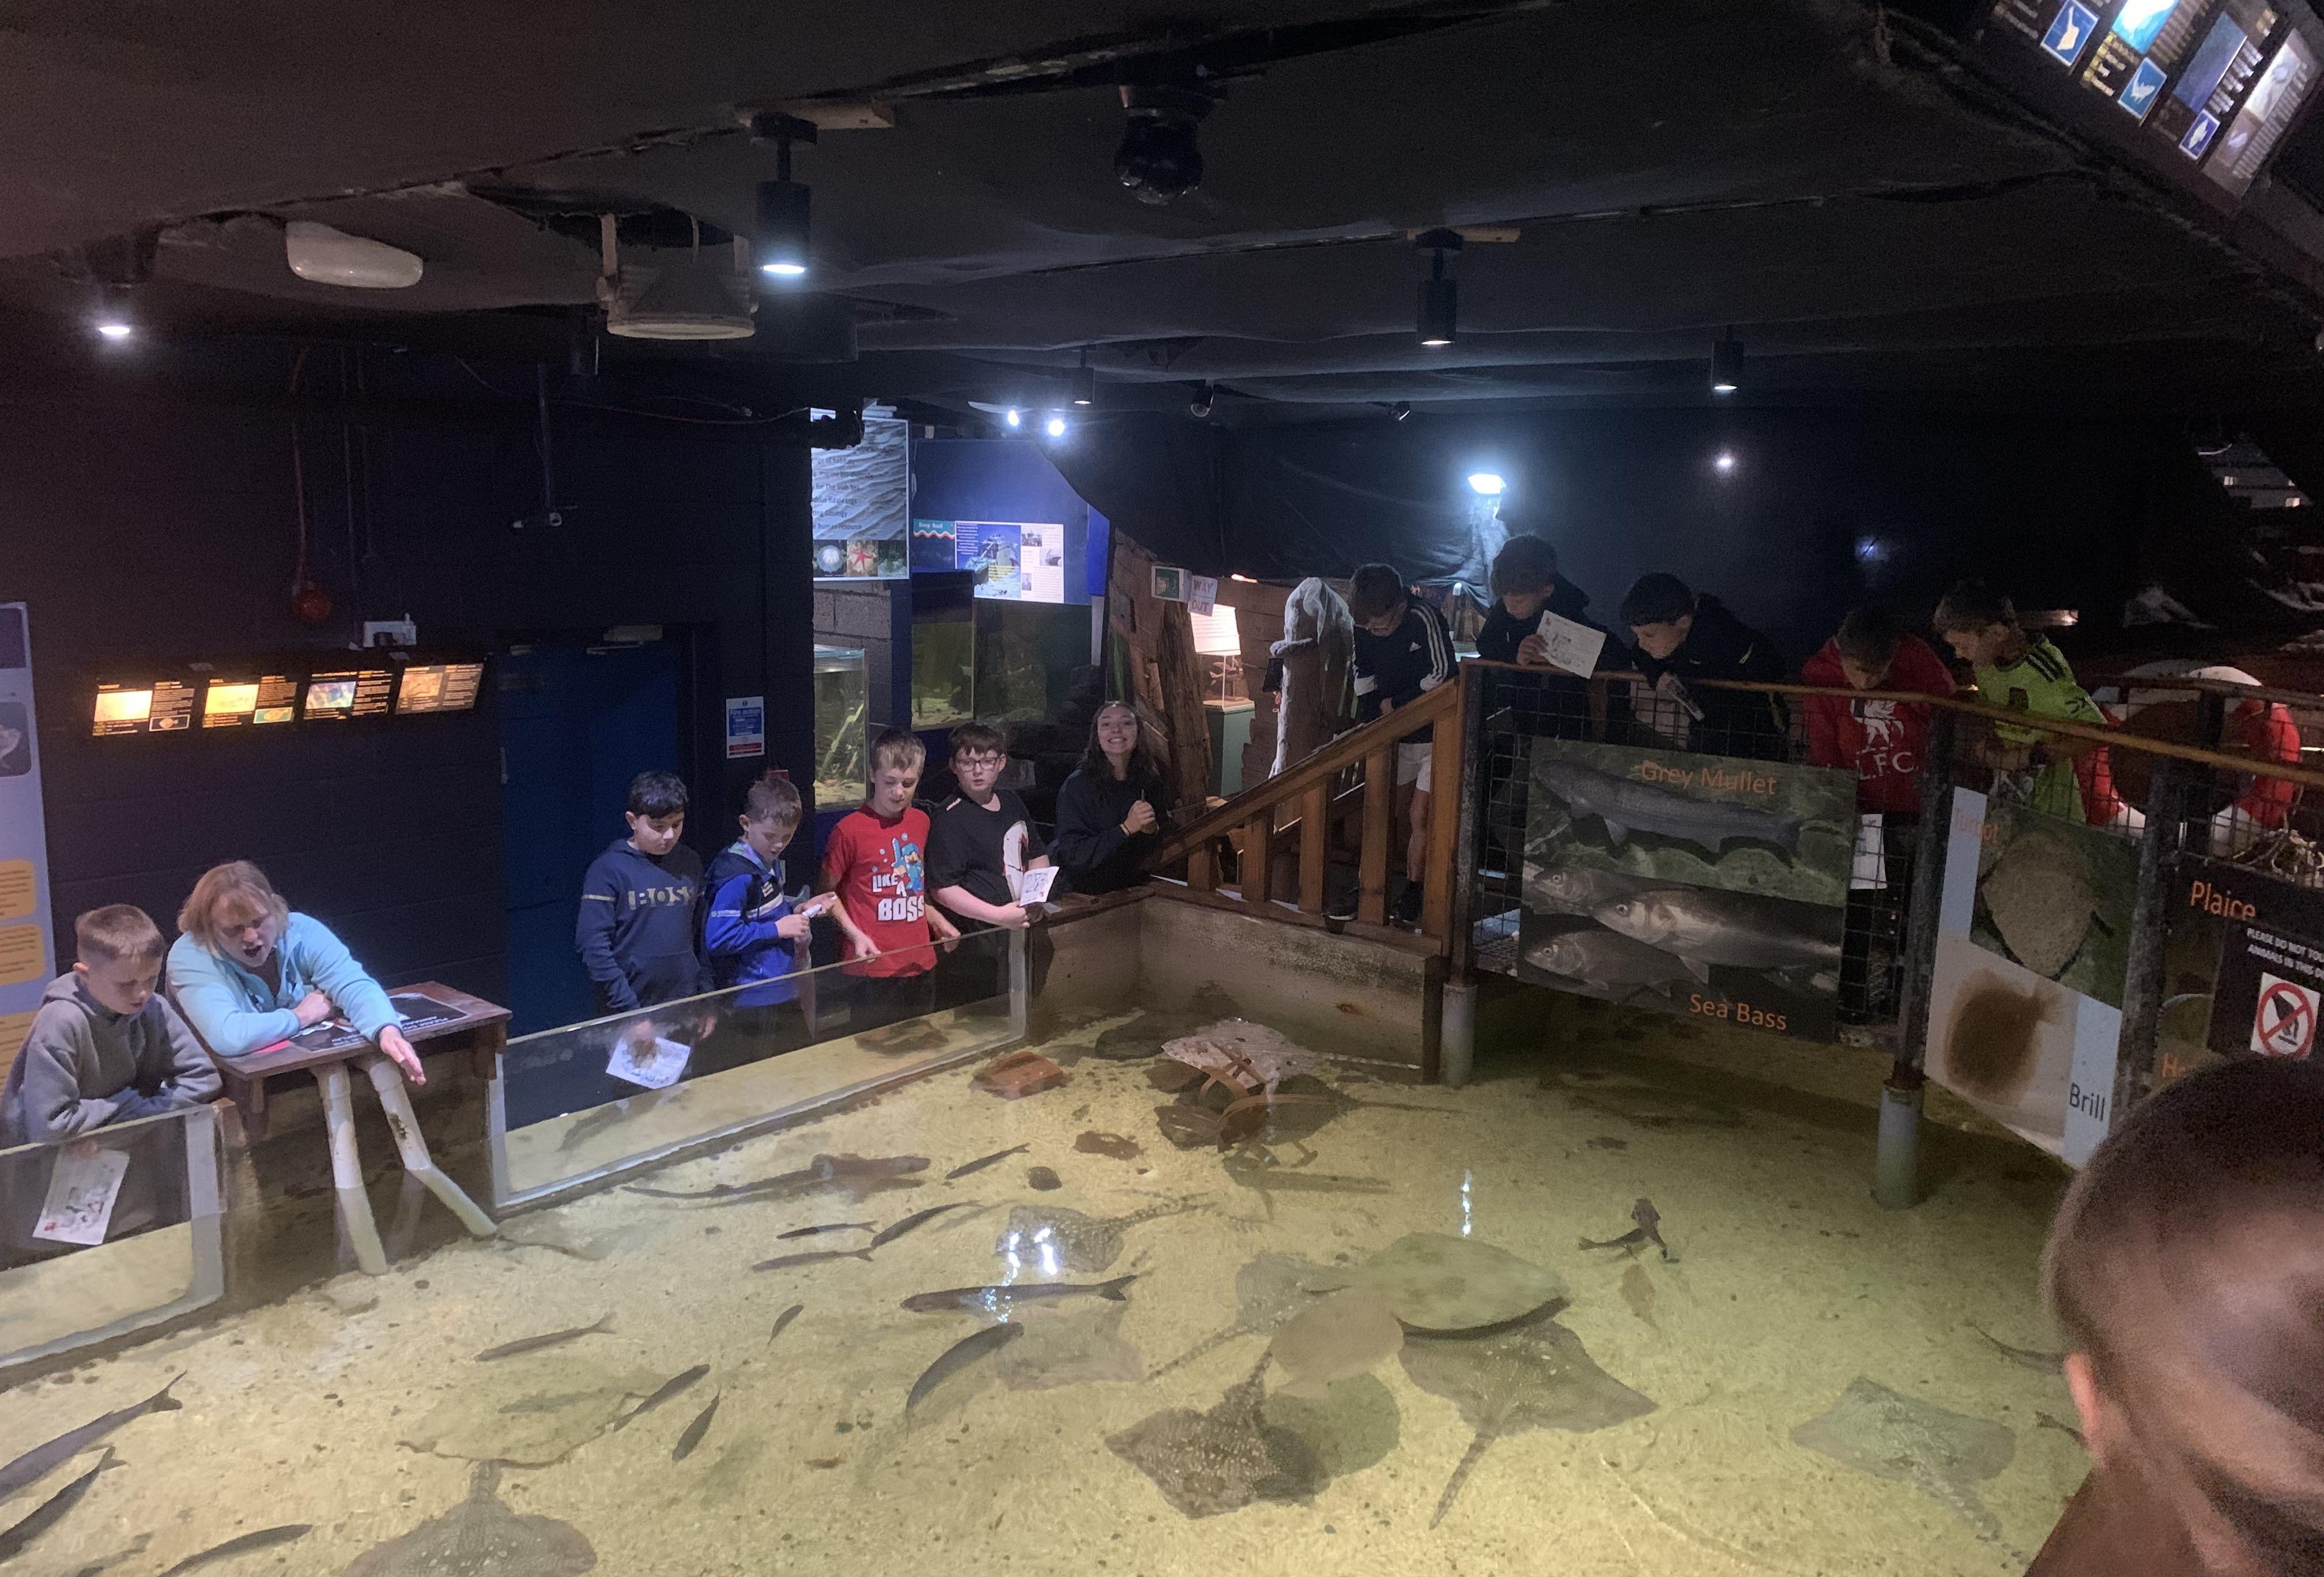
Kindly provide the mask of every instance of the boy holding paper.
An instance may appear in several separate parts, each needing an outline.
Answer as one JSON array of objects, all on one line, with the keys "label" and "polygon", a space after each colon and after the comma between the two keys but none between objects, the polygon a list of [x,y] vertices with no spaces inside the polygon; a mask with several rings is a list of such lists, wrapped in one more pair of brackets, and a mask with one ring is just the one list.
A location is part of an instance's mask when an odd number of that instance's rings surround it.
[{"label": "boy holding paper", "polygon": [[48,988],[0,1094],[0,1144],[57,1143],[100,1127],[199,1104],[217,1099],[222,1084],[218,1072],[175,1006],[156,990],[163,962],[163,938],[151,917],[132,905],[112,905],[81,914],[75,924],[78,962]]},{"label": "boy holding paper", "polygon": [[[1495,599],[1477,636],[1479,656],[1488,662],[1517,664],[1536,672],[1493,675],[1485,706],[1489,715],[1508,707],[1519,731],[1534,737],[1587,739],[1591,719],[1588,681],[1609,632],[1587,616],[1588,595],[1561,576],[1554,547],[1539,535],[1514,534],[1489,566],[1489,588]],[[1487,795],[1487,826],[1504,860],[1515,859],[1522,849],[1527,808],[1525,781],[1512,761],[1499,761]],[[1624,718],[1628,709],[1618,690],[1608,698]],[[1563,636],[1553,649],[1552,634]]]},{"label": "boy holding paper", "polygon": [[[943,801],[930,817],[927,881],[936,901],[957,919],[964,934],[992,928],[1022,929],[1029,924],[1028,888],[1047,890],[1047,876],[1027,878],[1049,867],[1048,858],[1032,835],[1030,816],[1018,794],[997,786],[1009,761],[1004,735],[989,725],[972,722],[952,731],[948,765],[960,791]],[[939,1008],[980,1000],[1006,990],[1006,978],[995,981],[994,954],[989,944],[963,950],[939,964]]]}]

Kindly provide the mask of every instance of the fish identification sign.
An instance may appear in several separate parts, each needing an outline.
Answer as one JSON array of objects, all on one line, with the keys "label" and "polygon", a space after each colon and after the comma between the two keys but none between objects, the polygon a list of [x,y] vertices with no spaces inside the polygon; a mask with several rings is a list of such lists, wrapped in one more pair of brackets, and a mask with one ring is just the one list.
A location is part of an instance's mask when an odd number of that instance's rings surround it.
[{"label": "fish identification sign", "polygon": [[1531,742],[1517,978],[1572,992],[1812,1039],[1834,1038],[1846,908],[1856,841],[1855,779],[1840,771],[1700,754],[1543,739]]}]

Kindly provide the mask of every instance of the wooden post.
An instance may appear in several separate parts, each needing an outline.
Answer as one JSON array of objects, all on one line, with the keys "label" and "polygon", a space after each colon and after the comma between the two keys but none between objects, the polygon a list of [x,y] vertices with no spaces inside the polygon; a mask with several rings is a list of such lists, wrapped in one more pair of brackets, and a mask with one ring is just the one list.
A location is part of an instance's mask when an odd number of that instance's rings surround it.
[{"label": "wooden post", "polygon": [[1327,779],[1305,790],[1300,802],[1299,908],[1305,913],[1319,914],[1323,912],[1327,865],[1327,840],[1330,808],[1330,784]]},{"label": "wooden post", "polygon": [[1386,890],[1395,792],[1393,745],[1372,752],[1364,761],[1362,818],[1359,848],[1360,896],[1357,918],[1364,923],[1381,926],[1386,920]]},{"label": "wooden post", "polygon": [[1216,890],[1214,845],[1207,839],[1188,853],[1186,884],[1194,892],[1208,893]]},{"label": "wooden post", "polygon": [[1256,905],[1267,902],[1270,899],[1272,812],[1263,812],[1245,824],[1242,830],[1243,846],[1240,866],[1241,893],[1245,903]]},{"label": "wooden post", "polygon": [[1441,940],[1447,936],[1454,908],[1453,876],[1460,820],[1461,786],[1465,763],[1462,753],[1464,698],[1457,669],[1451,682],[1454,687],[1454,705],[1434,724],[1430,781],[1431,812],[1424,872],[1423,934]]}]

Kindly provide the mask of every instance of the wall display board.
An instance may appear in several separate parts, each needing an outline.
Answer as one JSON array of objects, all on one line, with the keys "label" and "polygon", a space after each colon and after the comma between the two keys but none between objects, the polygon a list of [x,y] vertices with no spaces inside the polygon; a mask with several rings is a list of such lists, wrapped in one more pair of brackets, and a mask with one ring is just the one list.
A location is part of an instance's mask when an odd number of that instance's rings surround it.
[{"label": "wall display board", "polygon": [[2115,1075],[2136,871],[2137,845],[2123,836],[1957,789],[1953,794],[1931,1001],[1927,1074],[2023,1137],[2079,1167],[2106,1135]]},{"label": "wall display board", "polygon": [[45,832],[26,604],[0,603],[0,1064],[14,1058],[24,1040],[42,992],[56,972],[52,942]]},{"label": "wall display board", "polygon": [[264,733],[284,724],[473,712],[481,702],[484,663],[481,657],[398,650],[362,656],[326,651],[285,656],[153,665],[142,670],[110,671],[97,676],[88,694],[89,732],[97,738],[197,733],[202,735]]},{"label": "wall display board", "polygon": [[825,578],[898,578],[908,574],[909,424],[889,414],[865,411],[863,441],[849,447],[810,451],[814,576]]},{"label": "wall display board", "polygon": [[2179,862],[2166,934],[2163,1001],[2158,1037],[2157,1076],[2166,1082],[2215,1063],[2258,1056],[2305,1061],[2315,1055],[2319,1015],[2324,1011],[2324,893],[2218,861],[2187,858]]},{"label": "wall display board", "polygon": [[300,682],[285,672],[246,671],[212,674],[204,689],[200,723],[203,729],[266,726],[293,722],[297,717]]},{"label": "wall display board", "polygon": [[1834,1038],[1845,911],[1856,824],[1854,777],[1844,772],[1673,752],[1540,740],[1531,742],[1518,978],[1570,991],[1812,1039]]},{"label": "wall display board", "polygon": [[2315,90],[2324,32],[2304,0],[1996,0],[1978,35],[1987,62],[2049,107],[2216,206],[2232,208],[2243,199]]},{"label": "wall display board", "polygon": [[[1065,528],[1059,522],[958,521],[917,521],[912,529],[914,567],[925,569],[956,569],[971,573],[975,596],[1055,604],[1065,603]],[[950,558],[937,564],[937,555],[948,547]]]}]

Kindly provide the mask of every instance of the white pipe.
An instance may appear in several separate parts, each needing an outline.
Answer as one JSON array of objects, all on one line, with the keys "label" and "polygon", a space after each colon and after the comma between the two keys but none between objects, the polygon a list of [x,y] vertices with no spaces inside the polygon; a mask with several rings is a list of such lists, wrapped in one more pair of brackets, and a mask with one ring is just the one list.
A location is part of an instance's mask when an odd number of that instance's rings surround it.
[{"label": "white pipe", "polygon": [[389,1268],[365,1191],[353,1116],[350,1084],[344,1063],[333,1063],[315,1069],[325,1111],[329,1152],[341,1222],[350,1241],[359,1268],[370,1276],[384,1275]]},{"label": "white pipe", "polygon": [[1443,1083],[1452,1088],[1461,1088],[1468,1083],[1472,1073],[1475,1047],[1475,1017],[1478,991],[1476,983],[1455,982],[1443,986],[1440,1026],[1440,1073]]},{"label": "white pipe", "polygon": [[369,1056],[360,1060],[378,1095],[386,1120],[396,1140],[405,1169],[422,1183],[456,1215],[471,1236],[487,1238],[496,1235],[496,1224],[433,1161],[397,1066],[384,1056]]}]

